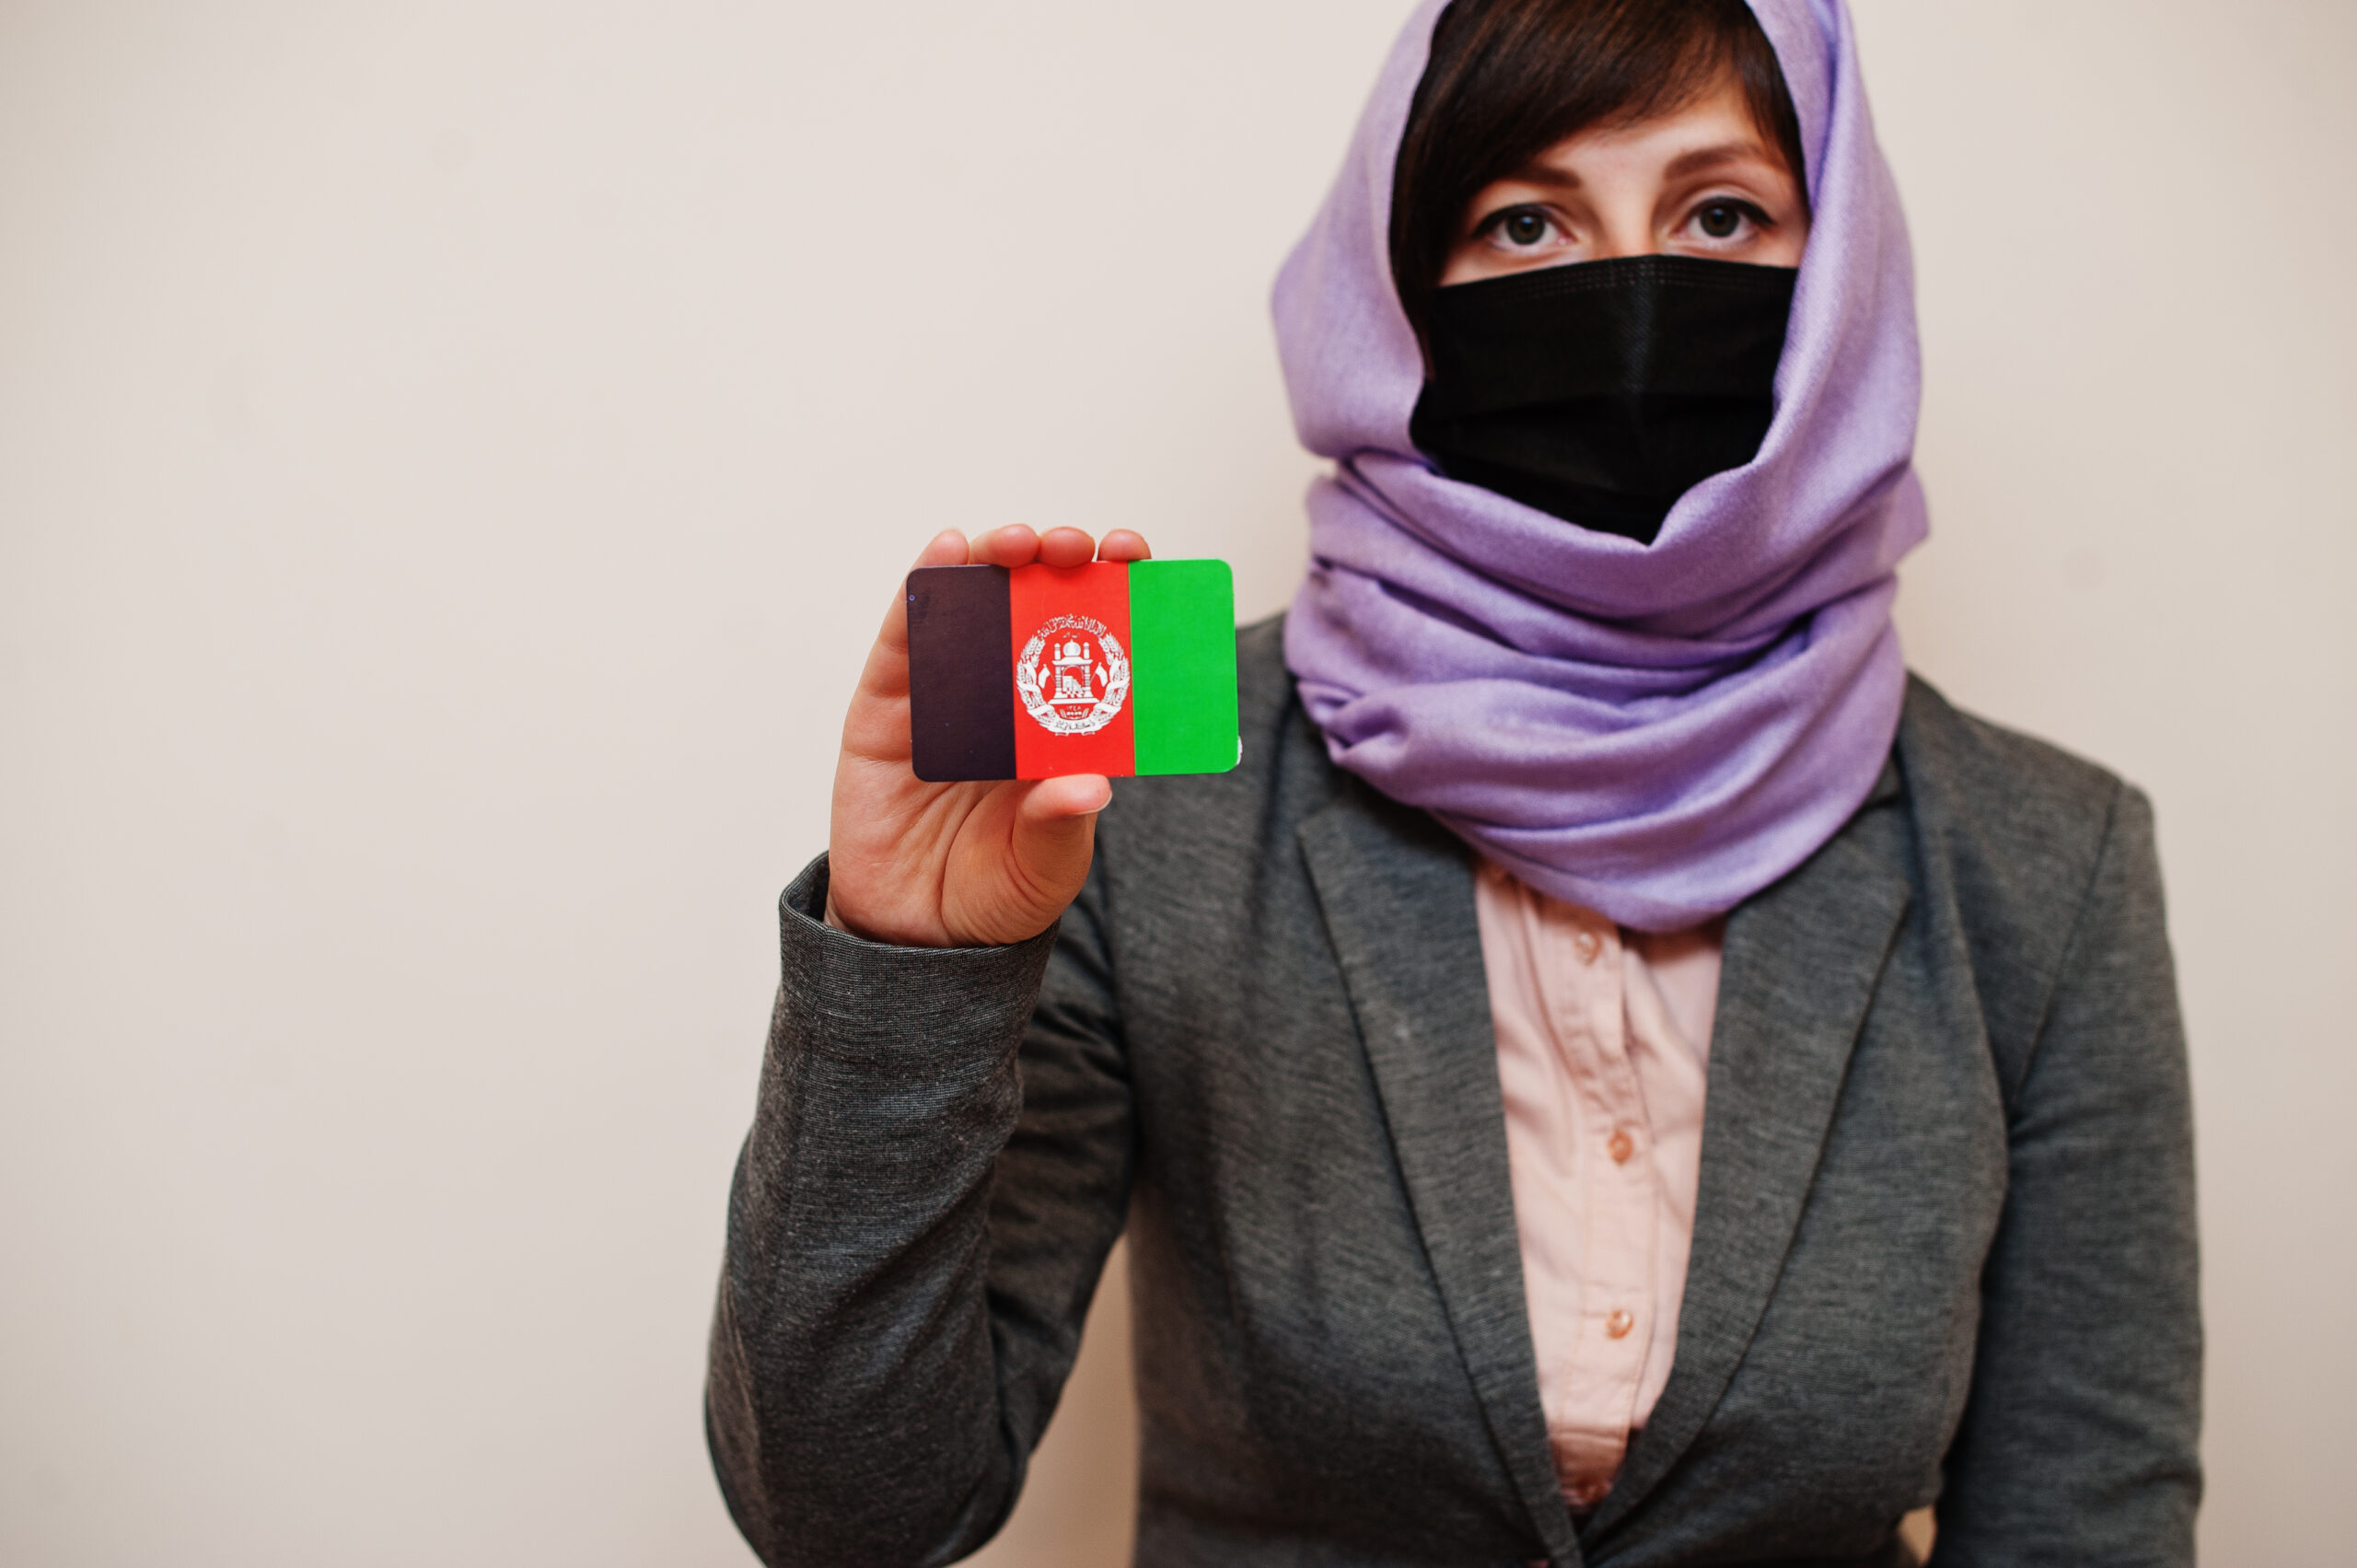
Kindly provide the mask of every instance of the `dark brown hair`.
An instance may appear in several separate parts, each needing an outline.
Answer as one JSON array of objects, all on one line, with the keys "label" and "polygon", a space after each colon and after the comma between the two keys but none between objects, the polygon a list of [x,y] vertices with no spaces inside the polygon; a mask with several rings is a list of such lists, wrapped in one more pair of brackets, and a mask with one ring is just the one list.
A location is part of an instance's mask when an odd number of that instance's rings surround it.
[{"label": "dark brown hair", "polygon": [[1428,64],[1413,98],[1395,167],[1388,242],[1395,285],[1421,340],[1427,308],[1470,202],[1485,186],[1515,173],[1545,149],[1591,126],[1626,125],[1683,108],[1732,71],[1741,87],[1755,122],[1805,191],[1806,180],[1796,114],[1771,46],[1745,0],[1453,0],[1436,21]]}]

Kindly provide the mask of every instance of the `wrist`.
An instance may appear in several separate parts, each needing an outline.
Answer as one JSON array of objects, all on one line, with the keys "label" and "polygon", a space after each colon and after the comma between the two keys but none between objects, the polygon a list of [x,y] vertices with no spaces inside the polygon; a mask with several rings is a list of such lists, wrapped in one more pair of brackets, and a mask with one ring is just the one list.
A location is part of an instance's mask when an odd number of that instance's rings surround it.
[{"label": "wrist", "polygon": [[897,935],[866,927],[845,918],[838,906],[831,885],[825,899],[820,916],[821,923],[862,942],[888,947],[946,947],[958,945],[948,941],[925,941],[921,937]]}]

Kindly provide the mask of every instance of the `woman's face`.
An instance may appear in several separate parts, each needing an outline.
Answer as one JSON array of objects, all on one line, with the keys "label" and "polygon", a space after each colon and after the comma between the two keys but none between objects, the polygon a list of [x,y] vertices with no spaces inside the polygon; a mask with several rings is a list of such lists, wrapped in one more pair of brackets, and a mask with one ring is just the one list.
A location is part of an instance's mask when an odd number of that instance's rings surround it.
[{"label": "woman's face", "polygon": [[1754,124],[1739,85],[1730,75],[1716,89],[1670,114],[1631,125],[1585,130],[1539,154],[1527,168],[1481,190],[1470,204],[1440,280],[1443,286],[1546,266],[1654,253],[1679,254],[1777,266],[1799,264],[1809,225],[1799,185],[1774,145]]}]

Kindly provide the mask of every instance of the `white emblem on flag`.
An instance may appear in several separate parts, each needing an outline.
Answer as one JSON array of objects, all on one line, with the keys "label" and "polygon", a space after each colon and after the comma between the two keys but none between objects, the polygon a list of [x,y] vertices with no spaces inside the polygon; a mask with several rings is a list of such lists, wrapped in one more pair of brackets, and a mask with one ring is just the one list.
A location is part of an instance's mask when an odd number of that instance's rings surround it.
[{"label": "white emblem on flag", "polygon": [[1066,615],[1049,620],[1027,643],[1016,672],[1016,683],[1027,712],[1043,727],[1057,735],[1083,735],[1102,730],[1120,712],[1130,687],[1130,664],[1120,643],[1104,624],[1085,616]]}]

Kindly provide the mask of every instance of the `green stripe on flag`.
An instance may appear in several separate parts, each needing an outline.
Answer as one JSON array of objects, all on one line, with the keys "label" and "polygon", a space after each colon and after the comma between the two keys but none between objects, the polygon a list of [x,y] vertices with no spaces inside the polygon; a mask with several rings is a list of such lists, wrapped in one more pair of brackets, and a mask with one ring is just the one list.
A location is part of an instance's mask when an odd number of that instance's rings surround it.
[{"label": "green stripe on flag", "polygon": [[1223,772],[1238,761],[1237,686],[1232,576],[1228,564],[1216,559],[1132,563],[1129,569],[1135,770],[1139,775]]}]

